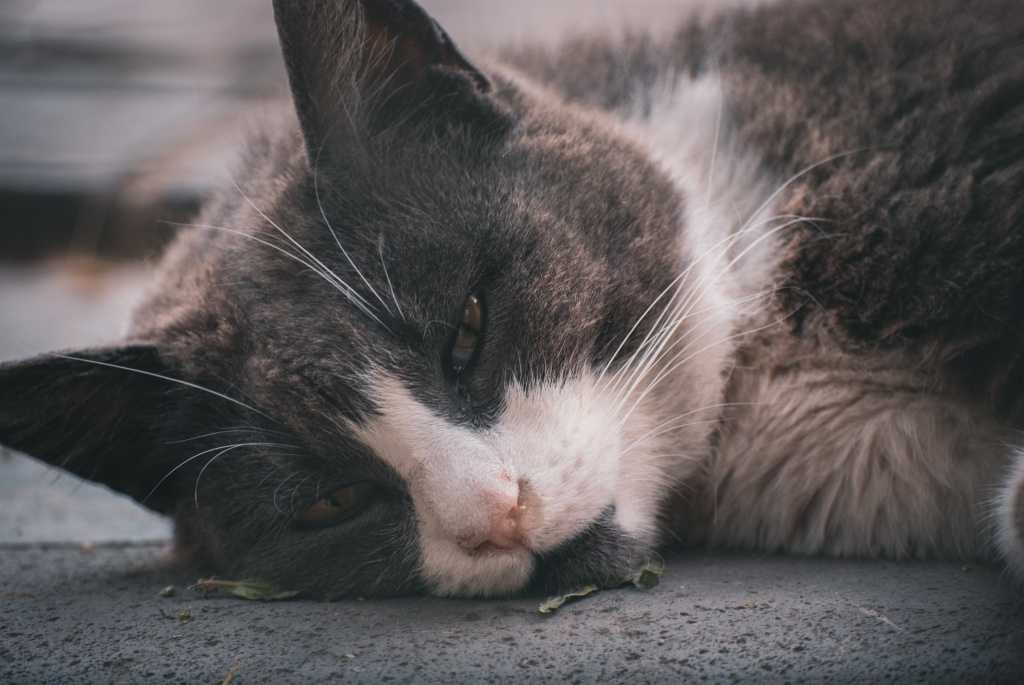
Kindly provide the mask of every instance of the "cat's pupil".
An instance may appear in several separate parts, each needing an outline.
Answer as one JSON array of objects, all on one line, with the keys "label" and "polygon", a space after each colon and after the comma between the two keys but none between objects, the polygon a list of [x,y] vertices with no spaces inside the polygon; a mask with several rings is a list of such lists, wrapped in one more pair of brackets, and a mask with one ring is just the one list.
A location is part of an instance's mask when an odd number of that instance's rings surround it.
[{"label": "cat's pupil", "polygon": [[463,316],[450,352],[452,369],[457,373],[461,373],[469,366],[476,354],[480,345],[483,320],[483,309],[481,300],[476,294],[471,294],[467,297],[463,310]]}]

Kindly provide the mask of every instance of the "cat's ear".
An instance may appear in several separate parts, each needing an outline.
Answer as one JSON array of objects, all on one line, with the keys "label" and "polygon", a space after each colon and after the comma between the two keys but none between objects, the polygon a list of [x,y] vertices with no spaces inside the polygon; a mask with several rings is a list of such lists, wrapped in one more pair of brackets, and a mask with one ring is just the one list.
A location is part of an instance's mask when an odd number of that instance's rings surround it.
[{"label": "cat's ear", "polygon": [[[166,471],[168,458],[160,429],[171,400],[168,385],[156,376],[174,376],[154,347],[141,345],[79,352],[64,356],[53,355],[0,365],[0,445],[22,452],[90,480],[102,483],[142,501]],[[144,504],[163,511],[171,505],[168,492],[157,492]]]},{"label": "cat's ear", "polygon": [[486,98],[492,87],[488,78],[465,58],[442,27],[413,0],[274,0],[274,13],[294,101],[311,159],[319,157],[324,142],[338,127],[363,125],[379,129],[428,108],[430,102],[443,102],[447,117],[490,116],[495,110]]}]

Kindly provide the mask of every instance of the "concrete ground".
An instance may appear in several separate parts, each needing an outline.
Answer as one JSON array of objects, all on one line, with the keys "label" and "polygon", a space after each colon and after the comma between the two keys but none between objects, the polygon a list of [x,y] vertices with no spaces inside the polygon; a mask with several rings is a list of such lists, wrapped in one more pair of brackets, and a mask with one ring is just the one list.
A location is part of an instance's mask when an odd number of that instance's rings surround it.
[{"label": "concrete ground", "polygon": [[[1024,682],[1024,595],[1010,587],[996,570],[962,564],[862,562],[694,555],[671,559],[661,584],[651,591],[623,590],[599,593],[546,618],[536,612],[538,599],[475,601],[417,598],[377,601],[255,603],[226,597],[203,597],[187,588],[204,572],[173,565],[166,556],[169,522],[106,490],[60,474],[28,458],[0,452],[0,683],[69,682],[230,682],[236,685],[261,682],[690,682]],[[145,266],[112,269],[85,261],[62,261],[26,267],[0,266],[0,360],[116,339],[149,276]],[[464,45],[485,44],[498,37],[534,38],[551,28],[544,0],[515,3],[488,2],[489,12],[476,11],[482,0],[436,0],[428,3]],[[619,9],[709,4],[710,0],[644,0],[636,4],[567,0],[555,12],[578,27],[602,18],[619,23]],[[34,140],[12,124],[33,124],[30,116],[1,128],[0,178],[28,179],[17,142]],[[62,146],[54,151],[82,163],[57,165],[65,182],[88,184],[105,165]],[[119,17],[128,0],[104,0],[76,17],[91,27],[101,9]],[[44,20],[67,2],[19,0],[11,6],[31,8]],[[251,21],[254,45],[273,41],[264,11]],[[130,160],[147,156],[134,148],[118,157]],[[169,584],[176,588],[172,598],[158,595]],[[104,154],[120,155],[121,148],[102,146]],[[194,1],[179,6],[200,8],[210,4]],[[56,146],[60,137],[35,136]],[[72,135],[74,145],[94,139]]]},{"label": "concrete ground", "polygon": [[[199,572],[168,567],[159,544],[90,546],[6,546],[0,555],[0,682],[220,682],[233,673],[232,683],[345,682],[485,683],[494,682],[825,682],[1020,683],[1024,674],[1024,611],[994,571],[951,564],[905,564],[697,556],[673,560],[657,589],[607,591],[565,607],[549,618],[537,614],[537,600],[478,601],[413,598],[379,601],[257,603],[238,599],[202,596],[186,588]],[[177,588],[173,598],[158,595],[169,584]]]}]

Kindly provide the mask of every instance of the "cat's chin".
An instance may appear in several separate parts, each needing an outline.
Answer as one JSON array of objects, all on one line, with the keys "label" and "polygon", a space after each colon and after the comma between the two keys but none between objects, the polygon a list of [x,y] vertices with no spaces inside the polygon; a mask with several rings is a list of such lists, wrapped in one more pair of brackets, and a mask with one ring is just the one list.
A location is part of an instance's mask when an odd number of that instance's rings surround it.
[{"label": "cat's chin", "polygon": [[525,548],[507,549],[491,549],[480,552],[468,552],[449,540],[424,538],[421,545],[422,555],[421,573],[431,594],[449,597],[500,597],[512,595],[524,589],[532,576],[536,564],[534,555]]}]

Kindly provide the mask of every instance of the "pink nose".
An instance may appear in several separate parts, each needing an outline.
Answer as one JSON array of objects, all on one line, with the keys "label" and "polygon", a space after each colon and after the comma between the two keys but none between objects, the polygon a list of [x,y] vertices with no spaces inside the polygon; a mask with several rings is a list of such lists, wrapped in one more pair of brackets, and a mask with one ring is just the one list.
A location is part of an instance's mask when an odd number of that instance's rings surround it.
[{"label": "pink nose", "polygon": [[487,528],[476,532],[459,536],[458,543],[463,549],[472,552],[481,552],[494,549],[509,550],[526,546],[525,533],[525,520],[529,510],[527,489],[521,480],[510,491],[492,496],[489,501],[490,515]]}]

